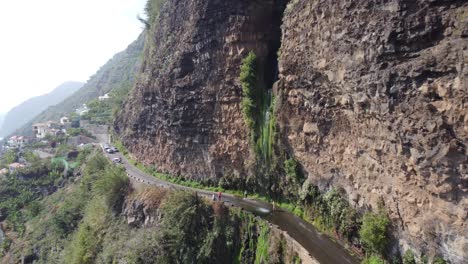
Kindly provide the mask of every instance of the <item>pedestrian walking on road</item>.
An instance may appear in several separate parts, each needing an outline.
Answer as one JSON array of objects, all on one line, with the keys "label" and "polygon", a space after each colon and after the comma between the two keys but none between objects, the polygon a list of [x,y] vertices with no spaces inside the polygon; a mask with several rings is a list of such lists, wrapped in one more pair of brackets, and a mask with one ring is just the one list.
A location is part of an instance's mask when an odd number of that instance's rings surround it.
[{"label": "pedestrian walking on road", "polygon": [[244,193],[244,198],[247,198],[248,194],[247,190],[245,190]]},{"label": "pedestrian walking on road", "polygon": [[275,212],[276,210],[276,205],[274,200],[272,203],[272,211]]},{"label": "pedestrian walking on road", "polygon": [[212,195],[212,201],[216,201],[216,198],[214,192]]},{"label": "pedestrian walking on road", "polygon": [[221,201],[222,197],[222,193],[220,192],[218,192],[218,201]]}]

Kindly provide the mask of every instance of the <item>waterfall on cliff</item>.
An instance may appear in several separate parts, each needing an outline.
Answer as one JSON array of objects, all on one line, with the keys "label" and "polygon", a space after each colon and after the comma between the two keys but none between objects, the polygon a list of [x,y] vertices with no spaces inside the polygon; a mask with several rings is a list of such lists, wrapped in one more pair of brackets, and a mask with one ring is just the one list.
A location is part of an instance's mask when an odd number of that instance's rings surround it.
[{"label": "waterfall on cliff", "polygon": [[261,130],[261,151],[263,155],[264,160],[268,168],[271,156],[272,146],[273,126],[271,121],[272,111],[272,90],[267,88],[266,92],[264,105],[263,110],[263,120]]},{"label": "waterfall on cliff", "polygon": [[274,14],[272,24],[273,24],[272,39],[270,45],[270,51],[265,61],[264,70],[264,82],[265,86],[263,90],[260,120],[260,136],[257,143],[262,155],[264,164],[267,168],[270,167],[273,146],[275,122],[274,109],[274,103],[275,99],[272,90],[274,84],[278,79],[279,72],[278,61],[278,52],[281,46],[281,27],[283,14],[288,1],[283,0],[279,0],[275,2],[276,10]]}]

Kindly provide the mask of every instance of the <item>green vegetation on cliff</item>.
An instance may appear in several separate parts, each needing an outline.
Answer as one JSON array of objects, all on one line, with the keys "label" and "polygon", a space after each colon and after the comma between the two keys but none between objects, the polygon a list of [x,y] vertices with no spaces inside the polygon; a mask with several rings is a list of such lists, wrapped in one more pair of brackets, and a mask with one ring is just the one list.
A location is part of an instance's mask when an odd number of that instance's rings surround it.
[{"label": "green vegetation on cliff", "polygon": [[243,61],[240,73],[240,80],[242,85],[243,97],[241,104],[241,108],[244,115],[245,122],[250,131],[251,136],[254,141],[257,137],[256,125],[258,118],[259,114],[258,103],[260,101],[258,87],[258,83],[256,73],[257,72],[256,57],[255,53],[251,52],[247,56]]},{"label": "green vegetation on cliff", "polygon": [[148,17],[148,19],[146,22],[147,26],[150,27],[152,26],[150,25],[155,25],[157,24],[156,21],[159,16],[160,11],[162,6],[165,2],[167,0],[148,0],[146,5],[145,8],[145,12]]},{"label": "green vegetation on cliff", "polygon": [[251,140],[251,144],[258,158],[260,155],[262,159],[262,163],[268,165],[271,159],[273,149],[275,128],[276,122],[273,111],[275,99],[270,89],[265,88],[265,84],[262,84],[261,79],[258,75],[262,71],[255,53],[251,51],[243,60],[240,70],[240,79],[242,86],[243,96],[241,104],[241,108],[243,113],[245,122],[249,130]]},{"label": "green vegetation on cliff", "polygon": [[385,249],[389,242],[388,234],[388,230],[390,223],[390,221],[385,211],[382,211],[377,214],[371,213],[366,213],[363,217],[362,226],[359,232],[361,240],[366,247],[372,252],[376,253],[383,254]]}]

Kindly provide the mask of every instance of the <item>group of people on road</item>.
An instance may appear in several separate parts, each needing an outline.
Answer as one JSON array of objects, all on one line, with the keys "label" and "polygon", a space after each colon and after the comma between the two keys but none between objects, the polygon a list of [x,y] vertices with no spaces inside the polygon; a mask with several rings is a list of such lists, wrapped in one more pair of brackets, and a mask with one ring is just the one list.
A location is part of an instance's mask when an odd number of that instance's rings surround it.
[{"label": "group of people on road", "polygon": [[222,201],[222,192],[218,192],[217,194],[217,198],[216,200],[216,196],[213,192],[212,196],[212,200],[215,201]]}]

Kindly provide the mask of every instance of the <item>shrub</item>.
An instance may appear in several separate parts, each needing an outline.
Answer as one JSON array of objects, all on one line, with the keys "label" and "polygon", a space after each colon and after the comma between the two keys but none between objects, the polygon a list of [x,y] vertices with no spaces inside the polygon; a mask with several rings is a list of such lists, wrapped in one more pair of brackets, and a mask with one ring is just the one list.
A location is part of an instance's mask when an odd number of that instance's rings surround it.
[{"label": "shrub", "polygon": [[67,197],[62,206],[56,211],[51,220],[52,226],[55,231],[60,237],[65,238],[70,234],[75,231],[84,215],[84,210],[85,206],[89,199],[89,195],[85,194],[88,192],[82,190],[82,193],[78,192],[71,195],[72,196]]},{"label": "shrub", "polygon": [[390,221],[385,211],[382,211],[376,214],[369,212],[364,215],[362,224],[360,232],[359,232],[362,242],[367,249],[372,252],[382,254],[385,248],[389,244],[389,239],[387,234],[390,223]]},{"label": "shrub", "polygon": [[84,170],[86,176],[95,176],[95,174],[99,173],[105,170],[110,163],[109,162],[107,158],[100,154],[96,154],[89,158],[86,165],[86,166]]},{"label": "shrub", "polygon": [[96,263],[95,260],[100,250],[105,233],[105,231],[112,219],[110,215],[108,207],[103,199],[97,197],[91,201],[86,208],[84,220],[80,225],[78,230],[74,235],[70,245],[69,251],[66,255],[66,263],[79,264],[87,264]]},{"label": "shrub", "polygon": [[403,264],[416,264],[416,263],[415,259],[414,254],[411,250],[407,250],[403,256]]},{"label": "shrub", "polygon": [[284,161],[284,169],[288,177],[293,179],[297,181],[299,184],[303,180],[299,170],[299,166],[296,160],[292,158],[291,158]]},{"label": "shrub", "polygon": [[2,161],[6,164],[10,164],[15,162],[19,159],[18,158],[17,154],[15,150],[8,150],[3,154]]},{"label": "shrub", "polygon": [[43,209],[42,205],[37,201],[32,201],[27,207],[27,213],[29,218],[32,218],[37,216]]},{"label": "shrub", "polygon": [[129,187],[129,180],[125,173],[124,169],[117,167],[111,167],[106,170],[100,178],[96,181],[95,186],[95,191],[97,195],[102,195],[107,205],[112,208],[118,212],[122,204]]},{"label": "shrub", "polygon": [[437,256],[437,257],[434,258],[433,264],[446,264],[447,262],[442,258]]},{"label": "shrub", "polygon": [[375,255],[371,255],[370,257],[366,257],[361,263],[362,264],[385,264],[385,261],[380,258],[379,256]]}]

